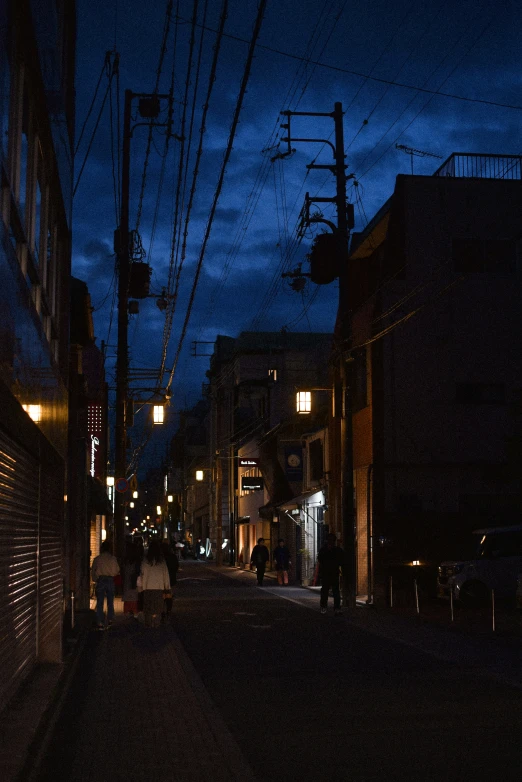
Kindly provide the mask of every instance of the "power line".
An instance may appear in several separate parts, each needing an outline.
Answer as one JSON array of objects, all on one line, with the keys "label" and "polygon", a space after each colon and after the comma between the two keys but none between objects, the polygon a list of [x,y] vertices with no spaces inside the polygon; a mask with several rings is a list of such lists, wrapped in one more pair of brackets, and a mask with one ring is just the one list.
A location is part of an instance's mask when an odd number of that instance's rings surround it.
[{"label": "power line", "polygon": [[241,83],[227,146],[207,224],[200,254],[195,272],[193,284],[182,330],[171,373],[166,387],[167,393],[170,389],[188,325],[199,277],[219,198],[222,188],[227,165],[230,157],[245,93],[249,78],[255,49],[255,45],[260,32],[264,14],[266,8],[267,0],[260,0],[257,16]]},{"label": "power line", "polygon": [[[343,73],[379,83],[433,95],[457,100],[491,106],[516,110],[522,110],[522,105],[504,103],[485,99],[473,98],[453,93],[442,92],[397,81],[378,77],[318,61],[308,60],[309,64],[339,73]],[[257,48],[291,59],[299,61],[305,61],[305,58],[262,44],[257,44]],[[227,34],[226,37],[242,43],[248,43],[248,41],[238,36]],[[216,32],[211,28],[206,28],[212,32]]]}]

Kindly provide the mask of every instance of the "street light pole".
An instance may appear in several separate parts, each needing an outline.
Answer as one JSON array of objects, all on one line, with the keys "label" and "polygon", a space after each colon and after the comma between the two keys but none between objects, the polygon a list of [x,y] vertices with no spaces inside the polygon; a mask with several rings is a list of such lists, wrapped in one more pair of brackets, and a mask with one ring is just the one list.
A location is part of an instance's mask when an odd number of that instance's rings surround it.
[{"label": "street light pole", "polygon": [[351,398],[352,385],[351,376],[351,359],[346,356],[346,345],[350,335],[350,325],[348,315],[348,226],[346,200],[346,179],[342,103],[336,102],[334,108],[335,142],[336,196],[338,239],[341,244],[341,262],[339,272],[338,327],[340,332],[339,364],[342,389],[341,435],[342,515],[343,542],[346,558],[346,566],[343,582],[343,602],[346,607],[355,608],[356,602],[356,531],[354,509],[353,455],[352,409]]},{"label": "street light pole", "polygon": [[[318,197],[309,200],[316,202],[332,202],[336,203],[337,221],[335,231],[339,245],[340,257],[337,335],[339,343],[338,352],[338,374],[342,389],[341,430],[341,507],[343,544],[346,556],[346,566],[343,582],[343,602],[346,607],[355,608],[356,602],[356,535],[354,505],[352,410],[351,397],[351,358],[348,354],[348,342],[350,335],[350,325],[348,309],[348,249],[349,225],[347,212],[345,159],[342,102],[335,102],[333,113],[315,112],[282,112],[288,119],[288,124],[281,126],[288,130],[288,136],[281,141],[288,143],[288,155],[291,151],[291,143],[297,141],[326,143],[332,148],[334,156],[334,166],[312,163],[307,166],[308,169],[328,169],[334,173],[336,180],[336,194],[334,198]],[[330,117],[334,120],[335,144],[325,139],[291,137],[290,120],[292,116]]]},{"label": "street light pole", "polygon": [[[128,300],[130,274],[129,229],[130,166],[131,118],[132,90],[125,90],[125,97],[123,127],[121,211],[117,247],[118,269],[118,327],[116,373],[116,410],[115,433],[115,472],[116,480],[125,478],[127,462],[126,455],[127,428],[126,423],[126,411],[128,392]],[[115,492],[114,527],[115,534],[114,547],[115,552],[119,557],[123,557],[124,551],[125,523],[124,518],[125,514],[124,493]]]}]

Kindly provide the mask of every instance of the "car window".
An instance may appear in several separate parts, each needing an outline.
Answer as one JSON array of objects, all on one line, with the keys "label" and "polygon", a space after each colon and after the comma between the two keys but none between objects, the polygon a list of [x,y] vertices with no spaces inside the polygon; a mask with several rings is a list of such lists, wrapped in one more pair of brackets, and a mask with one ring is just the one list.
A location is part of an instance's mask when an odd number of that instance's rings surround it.
[{"label": "car window", "polygon": [[522,530],[488,535],[482,547],[484,552],[480,555],[496,558],[501,557],[509,557],[522,556]]}]

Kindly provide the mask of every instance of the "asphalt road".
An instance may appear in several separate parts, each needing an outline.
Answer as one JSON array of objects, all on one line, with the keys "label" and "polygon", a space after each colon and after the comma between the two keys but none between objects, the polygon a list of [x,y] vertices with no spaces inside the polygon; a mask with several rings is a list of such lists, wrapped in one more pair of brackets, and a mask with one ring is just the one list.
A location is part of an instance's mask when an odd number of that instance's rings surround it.
[{"label": "asphalt road", "polygon": [[[171,625],[151,630],[122,615],[106,633],[90,632],[46,742],[40,748],[41,757],[19,782],[243,782],[396,782],[519,782],[522,778],[522,688],[485,675],[475,659],[460,652],[457,663],[436,657],[416,646],[367,631],[346,616],[335,617],[331,604],[327,616],[319,614],[318,595],[302,589],[278,587],[272,579],[265,579],[266,587],[257,588],[253,574],[235,570],[219,573],[212,564],[185,562],[180,570]],[[458,644],[460,638],[445,634],[444,644]]]},{"label": "asphalt road", "polygon": [[522,780],[522,691],[478,674],[465,666],[441,661],[418,649],[377,636],[350,625],[345,617],[334,617],[331,605],[327,617],[282,597],[292,594],[266,580],[267,588],[257,588],[251,575],[232,570],[233,578],[219,574],[210,566],[188,562],[181,572],[175,604],[174,629],[228,727],[259,780],[283,780],[368,782],[372,780],[460,780],[467,781]]}]

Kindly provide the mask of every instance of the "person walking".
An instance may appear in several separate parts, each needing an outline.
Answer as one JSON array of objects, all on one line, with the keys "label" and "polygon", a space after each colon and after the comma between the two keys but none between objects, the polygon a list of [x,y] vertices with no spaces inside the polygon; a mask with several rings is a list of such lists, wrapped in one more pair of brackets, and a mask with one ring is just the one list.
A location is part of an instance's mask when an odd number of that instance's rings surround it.
[{"label": "person walking", "polygon": [[104,607],[105,597],[107,600],[107,622],[109,627],[114,619],[114,602],[115,590],[114,577],[120,573],[120,568],[117,559],[111,554],[109,541],[104,541],[101,546],[100,555],[94,558],[91,571],[92,579],[95,583],[95,590],[97,602],[96,607],[96,617],[97,627],[100,631],[105,629],[104,618]]},{"label": "person walking", "polygon": [[175,547],[166,542],[161,546],[163,556],[168,569],[171,591],[171,596],[164,599],[164,608],[167,619],[169,618],[172,612],[173,600],[172,589],[175,585],[177,580],[177,572],[179,568],[179,561],[177,556]]},{"label": "person walking", "polygon": [[251,556],[251,568],[256,567],[257,577],[257,582],[258,586],[262,586],[267,562],[269,561],[269,551],[265,544],[265,540],[262,537],[257,540],[257,545],[253,548]]},{"label": "person walking", "polygon": [[284,539],[278,539],[278,545],[274,551],[273,556],[277,574],[277,580],[279,585],[288,585],[289,577],[289,570],[291,566],[291,556],[290,551],[286,545]]},{"label": "person walking", "polygon": [[195,545],[195,552],[194,550],[195,558],[196,560],[200,560],[202,558],[204,550],[203,545],[201,538],[197,538]]},{"label": "person walking", "polygon": [[152,540],[142,563],[141,572],[143,595],[143,607],[146,626],[159,626],[164,605],[164,593],[170,591],[170,581],[168,569],[162,554],[158,541]]},{"label": "person walking", "polygon": [[138,606],[138,595],[137,580],[140,573],[141,565],[141,561],[137,547],[131,541],[127,545],[125,560],[123,568],[123,608],[124,614],[137,618],[139,609]]},{"label": "person walking", "polygon": [[340,568],[344,575],[345,562],[345,553],[343,549],[337,545],[337,539],[335,533],[329,533],[327,537],[327,542],[320,550],[318,555],[319,567],[319,576],[321,581],[320,604],[320,608],[321,614],[326,614],[329,592],[332,588],[334,603],[334,614],[339,615],[342,613],[341,606],[339,582],[339,574]]}]

